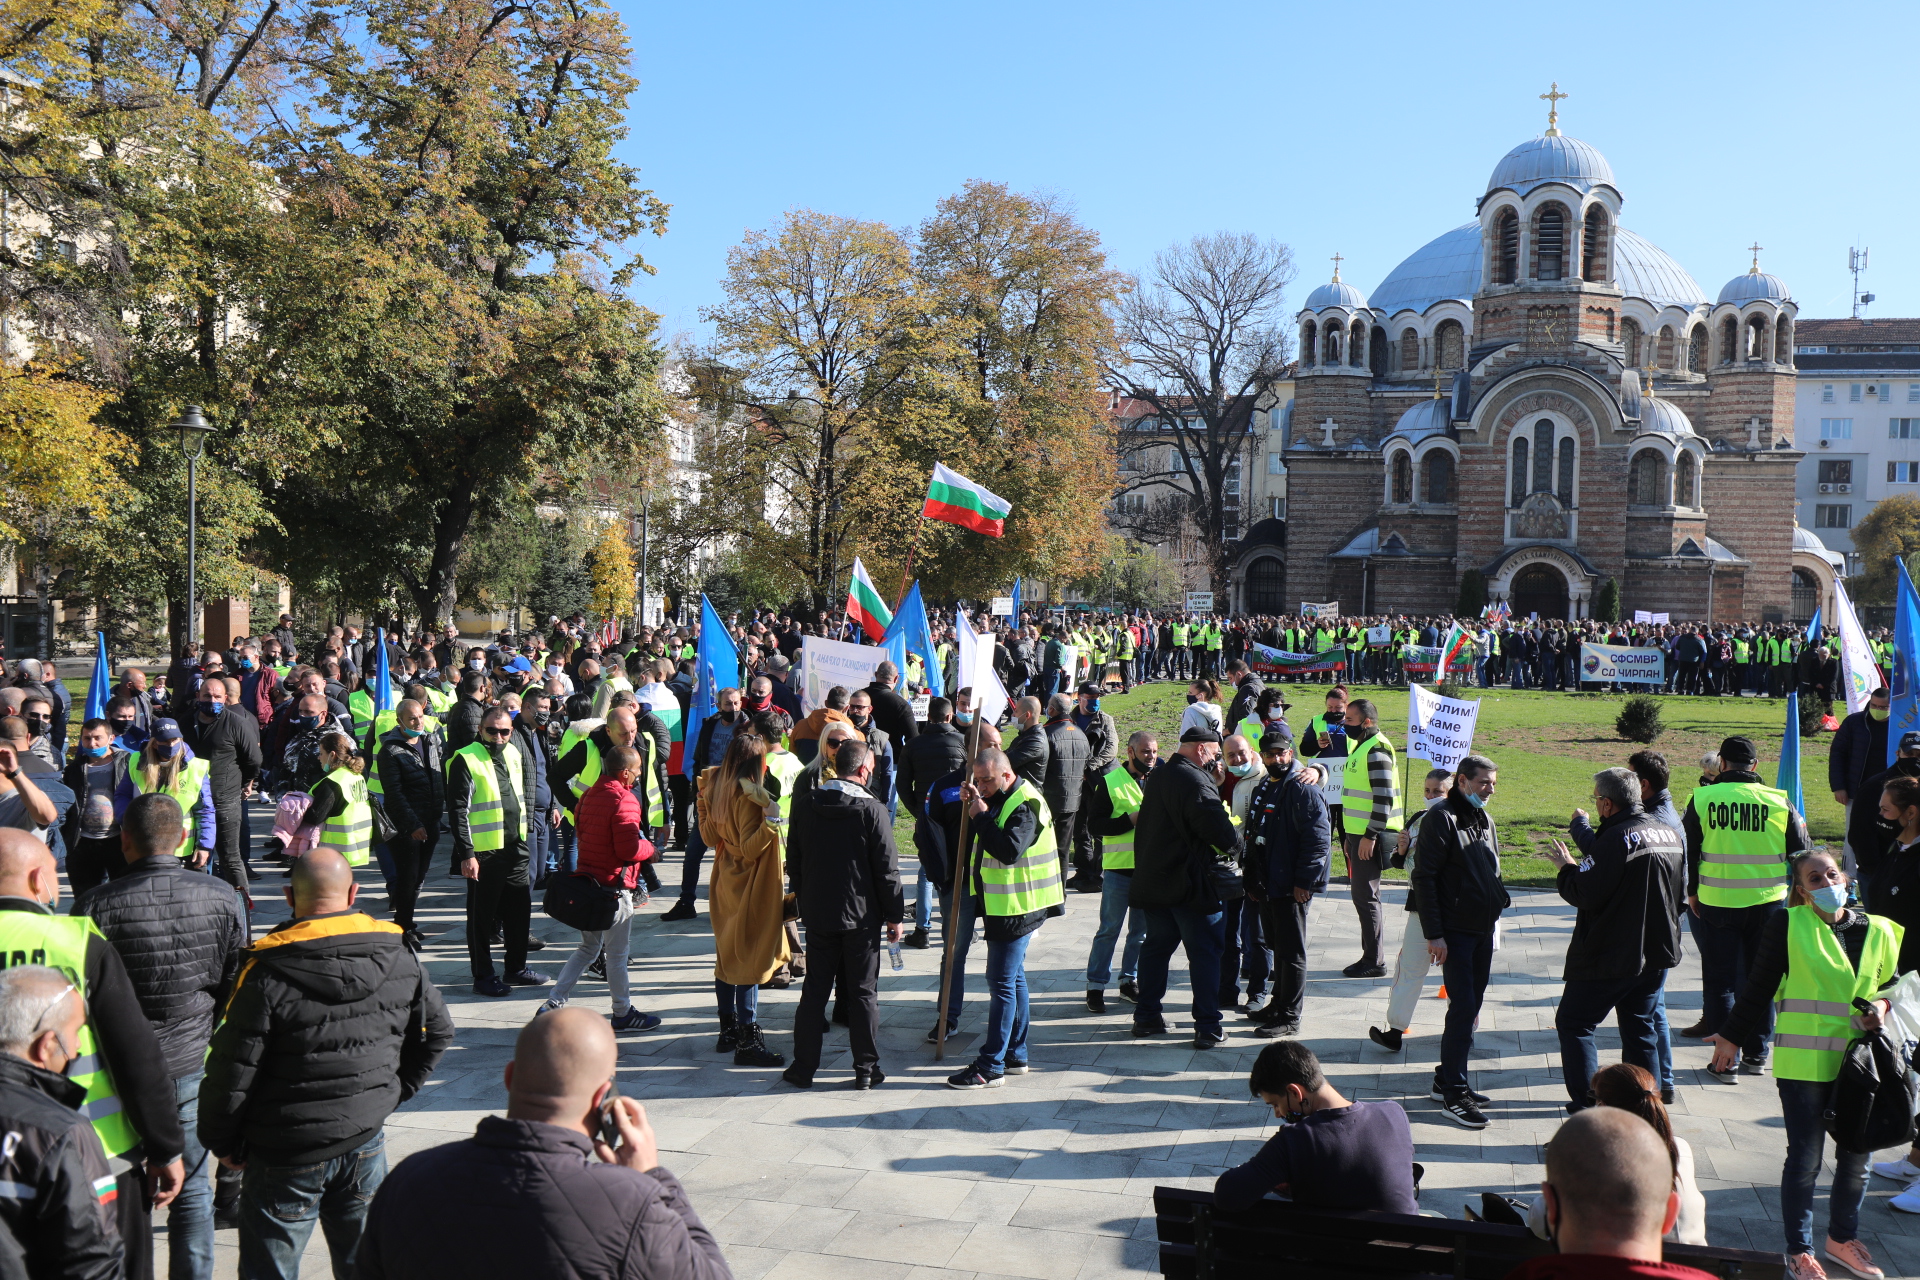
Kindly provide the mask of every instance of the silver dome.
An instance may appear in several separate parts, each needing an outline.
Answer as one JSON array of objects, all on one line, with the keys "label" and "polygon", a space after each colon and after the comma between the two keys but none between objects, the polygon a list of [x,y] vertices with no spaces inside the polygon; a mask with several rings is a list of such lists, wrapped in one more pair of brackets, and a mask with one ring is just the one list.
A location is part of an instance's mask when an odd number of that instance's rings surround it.
[{"label": "silver dome", "polygon": [[1791,299],[1787,289],[1779,278],[1755,269],[1736,277],[1728,282],[1719,293],[1717,304],[1730,304],[1738,305],[1757,300],[1783,302]]},{"label": "silver dome", "polygon": [[1433,435],[1446,432],[1450,426],[1451,399],[1435,398],[1421,401],[1405,410],[1390,433],[1390,437],[1402,437],[1410,441],[1417,441]]},{"label": "silver dome", "polygon": [[[1471,301],[1482,285],[1482,228],[1477,221],[1466,223],[1429,242],[1399,264],[1371,293],[1371,307],[1388,315],[1404,310],[1423,312],[1441,300]],[[1660,249],[1625,228],[1616,228],[1614,258],[1618,284],[1626,295],[1644,299],[1659,308],[1676,305],[1690,309],[1706,302],[1706,295],[1686,270]]]},{"label": "silver dome", "polygon": [[1653,397],[1646,397],[1641,403],[1641,432],[1646,433],[1659,433],[1682,439],[1695,436],[1696,432],[1686,415],[1673,403]]},{"label": "silver dome", "polygon": [[1306,300],[1306,309],[1316,311],[1331,307],[1339,306],[1356,309],[1367,307],[1367,299],[1357,288],[1336,279],[1313,290]]},{"label": "silver dome", "polygon": [[1609,163],[1594,147],[1579,140],[1556,133],[1537,137],[1512,149],[1497,165],[1486,190],[1511,189],[1523,195],[1535,187],[1551,181],[1565,182],[1585,193],[1600,185],[1615,186]]}]

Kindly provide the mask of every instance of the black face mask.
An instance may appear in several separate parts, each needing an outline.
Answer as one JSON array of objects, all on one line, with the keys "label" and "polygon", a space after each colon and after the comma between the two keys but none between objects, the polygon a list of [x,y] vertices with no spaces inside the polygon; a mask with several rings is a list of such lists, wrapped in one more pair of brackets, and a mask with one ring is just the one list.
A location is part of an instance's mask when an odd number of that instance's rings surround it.
[{"label": "black face mask", "polygon": [[738,718],[738,711],[717,711],[715,714],[717,719],[724,723],[731,724]]},{"label": "black face mask", "polygon": [[1199,700],[1198,696],[1189,692],[1186,696],[1186,702],[1191,705],[1197,703]]},{"label": "black face mask", "polygon": [[132,720],[120,721],[116,720],[111,723],[116,736],[122,736],[133,729],[135,722]]}]

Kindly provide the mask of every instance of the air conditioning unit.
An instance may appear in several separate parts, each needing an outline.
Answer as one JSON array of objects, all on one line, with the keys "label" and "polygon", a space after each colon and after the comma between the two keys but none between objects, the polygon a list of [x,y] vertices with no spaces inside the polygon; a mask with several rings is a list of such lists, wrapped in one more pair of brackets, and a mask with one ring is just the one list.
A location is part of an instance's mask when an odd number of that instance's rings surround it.
[{"label": "air conditioning unit", "polygon": [[1834,486],[1829,483],[1823,483],[1818,485],[1818,493],[1827,494],[1833,492]]},{"label": "air conditioning unit", "polygon": [[1841,494],[1847,494],[1851,492],[1851,483],[1836,483],[1833,487],[1833,492]]},{"label": "air conditioning unit", "polygon": [[1823,449],[1829,448],[1831,442],[1825,439],[1819,440],[1819,447]]}]

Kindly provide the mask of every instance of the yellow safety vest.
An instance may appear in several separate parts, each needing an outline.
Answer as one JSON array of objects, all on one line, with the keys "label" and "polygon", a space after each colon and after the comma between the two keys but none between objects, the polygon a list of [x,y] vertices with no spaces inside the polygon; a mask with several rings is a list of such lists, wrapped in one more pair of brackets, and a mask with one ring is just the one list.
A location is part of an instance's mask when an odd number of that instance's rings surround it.
[{"label": "yellow safety vest", "polygon": [[345,808],[324,820],[319,841],[319,846],[339,852],[350,866],[362,866],[368,864],[372,827],[372,808],[365,779],[343,765],[325,776],[339,788],[345,800]]},{"label": "yellow safety vest", "polygon": [[1175,624],[1172,629],[1172,642],[1174,646],[1183,647],[1188,645],[1189,626],[1185,624]]},{"label": "yellow safety vest", "polygon": [[[57,916],[30,911],[0,911],[0,966],[44,965],[62,973],[84,993],[91,1011],[93,992],[87,988],[85,973],[88,937],[104,937],[91,917]],[[80,1032],[68,1078],[86,1090],[81,1110],[93,1126],[108,1156],[119,1156],[137,1146],[141,1139],[124,1110],[109,1072],[100,1055],[91,1015]]]},{"label": "yellow safety vest", "polygon": [[[397,725],[397,710],[390,709],[379,712],[374,718],[370,747],[368,751],[365,778],[369,795],[377,798],[384,794],[378,771],[378,759],[381,738]],[[423,732],[427,729],[423,723]]]},{"label": "yellow safety vest", "polygon": [[443,690],[433,685],[426,685],[425,690],[431,709],[436,716],[444,716],[447,711],[451,709],[458,697],[454,692]]},{"label": "yellow safety vest", "polygon": [[1222,650],[1223,636],[1223,629],[1216,622],[1208,627],[1206,635],[1206,646],[1208,650],[1216,652]]},{"label": "yellow safety vest", "polygon": [[1785,842],[1791,808],[1785,792],[1753,782],[1713,783],[1695,790],[1689,801],[1702,833],[1698,897],[1703,904],[1724,907],[1745,907],[1780,901],[1787,896]]},{"label": "yellow safety vest", "polygon": [[[1122,765],[1117,765],[1104,775],[1103,779],[1109,795],[1114,817],[1136,814],[1141,808],[1143,794],[1140,782]],[[1130,828],[1125,834],[1101,836],[1103,870],[1131,872],[1135,866],[1135,832]]]},{"label": "yellow safety vest", "polygon": [[1119,630],[1117,639],[1118,647],[1118,657],[1123,661],[1131,659],[1135,656],[1135,641],[1130,630],[1124,627]]},{"label": "yellow safety vest", "polygon": [[368,729],[374,720],[374,709],[372,697],[363,690],[356,690],[348,695],[347,701],[352,720],[353,732],[356,742],[364,742]]},{"label": "yellow safety vest", "polygon": [[1013,813],[1023,805],[1031,805],[1040,824],[1039,833],[1026,851],[1010,866],[988,855],[982,854],[980,872],[984,914],[991,916],[1020,916],[1065,902],[1051,814],[1041,794],[1023,778],[1007,795],[994,820],[1003,830]]},{"label": "yellow safety vest", "polygon": [[[477,853],[502,849],[506,844],[505,813],[491,755],[484,744],[474,742],[454,753],[454,758],[465,757],[475,787],[468,814],[468,829],[473,851]],[[519,804],[520,821],[518,839],[524,843],[528,834],[528,806],[523,784],[520,754],[516,746],[509,740],[504,746],[506,769]]]},{"label": "yellow safety vest", "polygon": [[1881,917],[1868,917],[1869,928],[1856,973],[1830,926],[1808,905],[1787,908],[1789,967],[1776,993],[1772,1068],[1777,1079],[1829,1082],[1837,1078],[1847,1046],[1852,1038],[1853,998],[1870,999],[1895,976],[1904,929]]},{"label": "yellow safety vest", "polygon": [[[1376,732],[1357,744],[1349,736],[1350,748],[1343,769],[1343,803],[1342,826],[1345,834],[1362,835],[1367,831],[1373,807],[1373,791],[1368,766],[1370,744],[1376,740],[1387,750],[1392,768],[1397,768],[1397,755],[1386,735]],[[1396,780],[1390,782],[1392,795],[1384,830],[1397,833],[1402,827],[1402,808]]]},{"label": "yellow safety vest", "polygon": [[766,768],[780,783],[780,793],[777,800],[780,822],[784,824],[789,821],[794,782],[805,767],[791,751],[783,750],[769,752],[766,757]]},{"label": "yellow safety vest", "polygon": [[149,788],[145,782],[140,753],[135,753],[128,761],[128,776],[136,795],[144,794],[151,790],[162,790],[176,801],[182,810],[187,838],[186,848],[189,854],[197,847],[195,810],[209,773],[209,764],[204,758],[196,758],[184,762],[176,774],[172,788]]}]

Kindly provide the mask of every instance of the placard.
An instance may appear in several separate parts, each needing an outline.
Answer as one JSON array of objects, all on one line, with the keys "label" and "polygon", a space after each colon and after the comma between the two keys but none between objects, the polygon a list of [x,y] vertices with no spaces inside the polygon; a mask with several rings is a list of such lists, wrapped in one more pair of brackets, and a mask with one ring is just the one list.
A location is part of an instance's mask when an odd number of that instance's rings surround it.
[{"label": "placard", "polygon": [[1011,617],[1013,601],[1011,597],[992,597],[990,607],[990,616],[996,616]]},{"label": "placard", "polygon": [[917,723],[925,723],[928,718],[931,699],[931,695],[924,691],[911,699],[912,716]]},{"label": "placard", "polygon": [[1212,613],[1214,607],[1214,597],[1212,592],[1187,592],[1186,597],[1186,612]]},{"label": "placard", "polygon": [[809,712],[823,705],[828,691],[837,686],[846,688],[850,692],[872,684],[874,669],[883,661],[893,661],[897,669],[905,669],[904,638],[899,636],[887,646],[862,645],[806,635],[802,644],[800,693],[803,709]]},{"label": "placard", "polygon": [[1666,653],[1657,647],[1621,646],[1607,645],[1588,642],[1581,645],[1580,677],[1581,681],[1633,683],[1664,685]]},{"label": "placard", "polygon": [[1409,685],[1409,714],[1405,754],[1409,758],[1427,759],[1435,768],[1454,769],[1462,758],[1470,753],[1480,704],[1478,700],[1470,701],[1444,698],[1420,685]]},{"label": "placard", "polygon": [[1299,613],[1302,618],[1327,620],[1338,619],[1340,615],[1340,607],[1338,601],[1319,603],[1301,603]]}]

